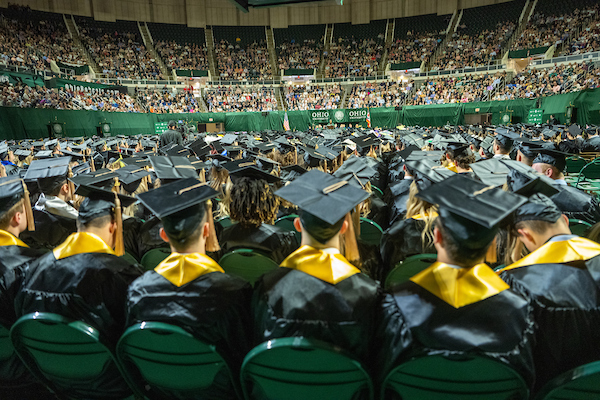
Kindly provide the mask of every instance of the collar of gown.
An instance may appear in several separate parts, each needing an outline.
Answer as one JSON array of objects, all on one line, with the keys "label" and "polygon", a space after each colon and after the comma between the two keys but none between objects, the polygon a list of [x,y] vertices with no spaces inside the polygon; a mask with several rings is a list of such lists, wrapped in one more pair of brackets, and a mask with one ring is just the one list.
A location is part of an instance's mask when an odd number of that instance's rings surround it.
[{"label": "collar of gown", "polygon": [[281,263],[281,267],[294,269],[303,272],[328,283],[332,284],[336,284],[360,272],[360,270],[348,262],[342,254],[336,249],[317,249],[308,245],[304,245],[290,255]]},{"label": "collar of gown", "polygon": [[36,209],[42,211],[46,211],[52,214],[71,219],[77,219],[78,215],[78,211],[70,205],[64,201],[57,197],[53,196],[46,196],[42,194],[39,198],[34,207]]},{"label": "collar of gown", "polygon": [[439,262],[437,262],[413,277],[410,280],[421,287],[455,308],[459,308],[465,306],[478,302],[495,295],[509,288],[507,284],[495,274],[493,270],[485,264],[481,264],[468,268],[462,268]]},{"label": "collar of gown", "polygon": [[60,245],[53,250],[54,257],[58,260],[79,254],[88,253],[102,253],[115,255],[114,251],[98,236],[94,234],[85,232],[73,233]]},{"label": "collar of gown", "polygon": [[579,237],[575,237],[567,240],[549,241],[539,248],[516,262],[497,272],[505,271],[536,264],[562,264],[577,261],[586,261],[600,254],[600,244],[584,238]]},{"label": "collar of gown", "polygon": [[219,272],[224,273],[224,271],[212,258],[200,253],[189,253],[185,254],[173,253],[160,263],[154,270],[157,273],[162,276],[174,285],[178,287],[182,286],[205,274],[213,272]]},{"label": "collar of gown", "polygon": [[13,246],[15,245],[21,247],[29,247],[22,241],[20,239],[9,232],[4,230],[0,230],[0,247],[7,246]]}]

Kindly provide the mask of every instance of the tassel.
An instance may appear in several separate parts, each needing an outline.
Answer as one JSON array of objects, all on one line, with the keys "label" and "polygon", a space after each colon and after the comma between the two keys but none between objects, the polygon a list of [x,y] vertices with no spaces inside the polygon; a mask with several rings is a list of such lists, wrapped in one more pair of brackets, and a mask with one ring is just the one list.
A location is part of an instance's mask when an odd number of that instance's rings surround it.
[{"label": "tassel", "polygon": [[115,186],[113,186],[112,190],[115,196],[115,218],[117,226],[115,237],[115,252],[118,257],[122,256],[125,254],[123,234],[123,227],[122,214],[121,203],[119,198],[118,193],[120,186],[118,178],[115,178]]},{"label": "tassel", "polygon": [[296,148],[294,148],[294,164],[297,165],[298,165],[298,153]]},{"label": "tassel", "polygon": [[360,205],[357,205],[351,215],[355,233],[356,237],[360,237]]},{"label": "tassel", "polygon": [[206,169],[202,168],[199,176],[200,182],[205,183],[206,183],[205,170]]},{"label": "tassel", "polygon": [[485,262],[489,264],[495,264],[497,261],[497,238],[495,237],[487,251],[485,257]]},{"label": "tassel", "polygon": [[30,194],[27,187],[26,183],[23,180],[22,182],[24,190],[24,203],[27,221],[27,226],[29,231],[35,231],[35,224],[30,198]]},{"label": "tassel", "polygon": [[207,208],[209,228],[209,234],[207,238],[206,243],[205,250],[208,252],[216,252],[221,249],[218,242],[215,228],[213,215],[212,208],[212,201],[208,200],[207,203]]},{"label": "tassel", "polygon": [[349,212],[346,216],[346,220],[348,224],[348,228],[345,234],[340,236],[340,247],[343,248],[345,258],[352,263],[360,263],[360,255],[358,250],[353,220]]}]

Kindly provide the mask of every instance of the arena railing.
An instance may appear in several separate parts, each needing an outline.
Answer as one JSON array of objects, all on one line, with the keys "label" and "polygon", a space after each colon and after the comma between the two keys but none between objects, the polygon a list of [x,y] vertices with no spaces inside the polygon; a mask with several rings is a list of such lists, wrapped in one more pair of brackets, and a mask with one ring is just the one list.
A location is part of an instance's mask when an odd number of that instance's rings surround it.
[{"label": "arena railing", "polygon": [[587,53],[574,55],[562,56],[554,57],[549,59],[537,60],[532,62],[532,65],[536,66],[540,66],[558,63],[572,62],[593,61],[600,60],[600,51],[595,51],[597,52],[593,52]]},{"label": "arena railing", "polygon": [[418,77],[425,77],[445,75],[453,75],[469,73],[476,73],[481,72],[496,71],[506,69],[506,65],[502,64],[500,59],[495,61],[495,62],[487,65],[481,66],[471,67],[467,67],[459,69],[449,70],[433,70],[426,72],[417,73],[413,76]]}]

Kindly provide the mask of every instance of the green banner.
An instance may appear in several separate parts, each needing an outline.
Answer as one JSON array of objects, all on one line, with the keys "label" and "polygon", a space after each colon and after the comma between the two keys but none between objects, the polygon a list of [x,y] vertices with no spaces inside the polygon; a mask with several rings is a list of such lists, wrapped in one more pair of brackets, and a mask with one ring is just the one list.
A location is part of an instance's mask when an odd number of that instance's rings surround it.
[{"label": "green banner", "polygon": [[89,66],[87,65],[73,65],[60,62],[57,61],[56,63],[59,68],[68,69],[70,69],[74,71],[75,75],[80,75],[87,74],[89,71]]},{"label": "green banner", "polygon": [[9,71],[0,71],[0,82],[7,82],[13,84],[21,83],[31,87],[40,86],[44,86],[44,77],[34,74],[13,72]]},{"label": "green banner", "polygon": [[295,76],[312,75],[315,73],[314,69],[286,69],[288,70],[284,70],[284,75],[287,76]]},{"label": "green banner", "polygon": [[365,121],[367,116],[368,110],[364,107],[359,109],[344,109],[322,110],[310,110],[309,112],[313,124],[326,124],[330,122],[337,124],[346,123],[360,123]]},{"label": "green banner", "polygon": [[510,51],[509,54],[509,58],[524,58],[535,55],[544,54],[549,48],[547,45],[546,47],[542,47],[536,48],[526,49]]},{"label": "green banner", "polygon": [[208,75],[208,70],[176,70],[176,74],[177,76],[188,77],[207,77]]},{"label": "green banner", "polygon": [[541,124],[543,120],[543,109],[532,109],[530,110],[529,111],[527,121],[531,124]]},{"label": "green banner", "polygon": [[71,85],[77,87],[85,87],[97,89],[115,90],[119,90],[122,86],[107,85],[98,83],[58,78],[53,78],[45,82],[46,86],[50,88],[58,87],[59,88],[65,87],[67,85]]},{"label": "green banner", "polygon": [[155,134],[161,134],[169,130],[168,126],[169,122],[167,121],[163,122],[158,122],[154,123],[154,130]]},{"label": "green banner", "polygon": [[392,71],[403,70],[415,69],[420,68],[421,64],[421,62],[407,62],[405,63],[400,63],[392,64],[391,63],[390,68]]}]

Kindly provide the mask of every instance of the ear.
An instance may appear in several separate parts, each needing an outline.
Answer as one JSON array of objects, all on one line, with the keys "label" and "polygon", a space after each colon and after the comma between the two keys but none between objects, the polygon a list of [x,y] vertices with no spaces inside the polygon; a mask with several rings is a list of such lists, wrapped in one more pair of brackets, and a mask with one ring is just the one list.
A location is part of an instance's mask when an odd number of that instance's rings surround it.
[{"label": "ear", "polygon": [[340,234],[344,234],[348,230],[349,224],[348,226],[348,221],[349,220],[345,219],[340,230]]},{"label": "ear", "polygon": [[535,239],[527,229],[518,229],[519,239],[525,244],[530,243],[534,244],[536,243]]},{"label": "ear", "polygon": [[161,227],[159,231],[159,234],[162,240],[168,243],[169,243],[169,239],[164,229],[164,228]]},{"label": "ear", "polygon": [[65,194],[69,194],[70,192],[70,188],[68,183],[64,183],[61,188],[61,192]]},{"label": "ear", "polygon": [[207,222],[205,222],[202,229],[202,237],[204,238],[208,238],[210,231],[210,224]]},{"label": "ear", "polygon": [[434,227],[434,232],[433,230],[434,238],[434,244],[443,245],[443,237],[441,231],[436,227]]},{"label": "ear", "polygon": [[117,230],[117,222],[113,220],[109,225],[108,228],[111,235]]},{"label": "ear", "polygon": [[302,225],[299,217],[295,218],[293,223],[294,227],[298,232],[302,232]]},{"label": "ear", "polygon": [[553,173],[552,168],[548,168],[544,171],[544,175],[550,178],[552,178]]},{"label": "ear", "polygon": [[451,159],[449,155],[447,153],[445,156],[446,160],[450,161]]},{"label": "ear", "polygon": [[561,216],[566,225],[569,226],[569,218],[564,214],[561,215]]}]

